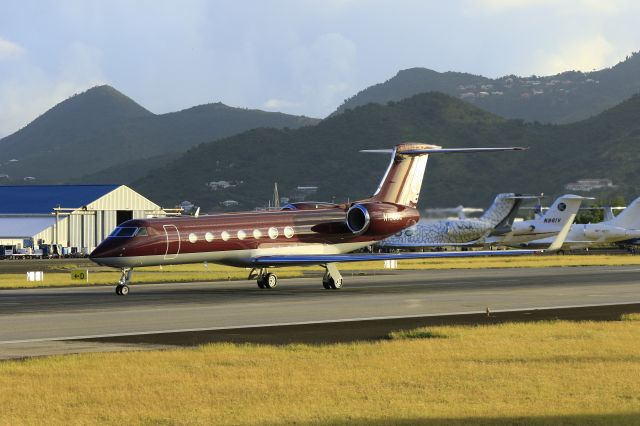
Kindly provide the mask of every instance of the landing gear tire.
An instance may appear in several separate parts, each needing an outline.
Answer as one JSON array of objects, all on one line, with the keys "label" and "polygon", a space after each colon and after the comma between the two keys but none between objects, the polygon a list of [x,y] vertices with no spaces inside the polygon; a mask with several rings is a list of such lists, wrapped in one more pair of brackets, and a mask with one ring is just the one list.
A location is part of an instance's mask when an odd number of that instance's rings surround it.
[{"label": "landing gear tire", "polygon": [[[342,278],[336,279],[332,278],[334,277],[329,277],[327,281],[328,287],[330,289],[340,289],[342,286]],[[324,279],[323,281],[323,286],[324,284]]]},{"label": "landing gear tire", "polygon": [[264,281],[264,277],[261,277],[257,279],[257,284],[260,289],[264,289],[265,288]]},{"label": "landing gear tire", "polygon": [[332,288],[330,283],[328,277],[325,276],[322,281],[323,288],[328,290]]},{"label": "landing gear tire", "polygon": [[263,280],[263,284],[264,288],[271,289],[275,288],[277,285],[277,280],[278,280],[276,275],[272,273],[269,273],[264,276]]},{"label": "landing gear tire", "polygon": [[129,294],[129,288],[127,285],[119,284],[118,286],[117,284],[115,291],[117,295],[123,295],[125,296]]},{"label": "landing gear tire", "polygon": [[129,294],[129,288],[127,284],[131,281],[133,270],[132,268],[122,268],[122,274],[118,284],[116,287],[115,292],[118,295],[125,295],[125,296]]}]

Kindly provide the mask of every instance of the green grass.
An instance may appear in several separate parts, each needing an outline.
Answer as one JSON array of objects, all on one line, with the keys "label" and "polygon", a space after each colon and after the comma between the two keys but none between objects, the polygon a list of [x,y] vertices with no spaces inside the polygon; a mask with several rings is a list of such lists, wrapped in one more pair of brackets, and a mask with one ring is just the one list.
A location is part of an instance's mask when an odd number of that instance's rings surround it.
[{"label": "green grass", "polygon": [[[114,269],[100,267],[87,260],[79,259],[57,261],[20,261],[7,263],[6,273],[0,273],[0,288],[16,288],[105,285],[114,285],[121,275]],[[404,260],[398,262],[398,270],[429,270],[452,269],[491,268],[563,267],[640,265],[640,256],[628,255],[574,255],[546,256],[529,256]],[[248,269],[212,264],[200,264],[136,268],[133,277],[133,284],[147,283],[246,280],[248,275]],[[384,272],[382,261],[371,261],[339,264],[340,271],[356,273],[365,271],[369,273]],[[273,270],[280,278],[300,277],[306,274],[320,274],[323,269],[319,267],[288,267]],[[42,282],[27,282],[25,272],[29,270],[44,270],[46,279]],[[75,281],[70,278],[71,269],[89,269],[89,281]]]},{"label": "green grass", "polygon": [[640,321],[610,322],[547,322],[475,326],[434,327],[393,334],[389,340],[317,346],[294,344],[284,346],[217,344],[177,350],[73,355],[0,362],[0,424],[284,424],[503,424],[640,424]]},{"label": "green grass", "polygon": [[640,321],[640,313],[632,313],[630,314],[626,314],[622,315],[621,319],[624,321]]}]

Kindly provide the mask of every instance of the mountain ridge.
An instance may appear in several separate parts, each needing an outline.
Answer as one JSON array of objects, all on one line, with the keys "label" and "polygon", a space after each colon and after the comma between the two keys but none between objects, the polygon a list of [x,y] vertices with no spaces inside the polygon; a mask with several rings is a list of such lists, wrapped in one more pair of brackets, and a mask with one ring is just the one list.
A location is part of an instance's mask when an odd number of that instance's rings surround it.
[{"label": "mountain ridge", "polygon": [[[85,175],[94,174],[127,161],[138,160],[181,152],[197,144],[215,140],[257,127],[297,127],[316,124],[319,120],[311,118],[253,109],[231,107],[219,102],[195,106],[178,111],[162,114],[154,114],[111,86],[97,86],[75,95],[53,107],[20,130],[0,140],[0,175],[8,175],[12,182],[18,182],[27,177],[35,177],[38,182],[57,183],[80,179]],[[59,164],[72,164],[60,171]],[[144,168],[145,164],[142,160],[138,166]]]},{"label": "mountain ridge", "polygon": [[[602,192],[602,196],[636,195],[640,174],[633,165],[639,160],[640,124],[632,118],[640,113],[640,96],[635,96],[597,117],[566,125],[554,125],[508,120],[441,93],[430,92],[386,105],[368,104],[326,119],[316,126],[297,129],[256,129],[230,137],[217,144],[203,144],[191,149],[165,166],[153,170],[144,177],[132,183],[133,187],[166,205],[173,205],[186,199],[208,210],[224,210],[220,203],[227,200],[239,201],[238,210],[264,204],[270,198],[274,182],[278,182],[280,194],[285,197],[295,194],[297,186],[319,186],[312,198],[324,201],[346,201],[370,196],[384,172],[388,157],[359,154],[358,150],[372,148],[389,148],[400,142],[417,141],[450,147],[523,146],[531,148],[524,152],[449,156],[443,155],[430,158],[420,204],[435,206],[487,204],[499,192],[543,193],[552,196],[567,192],[563,185],[583,178],[611,178],[618,187]],[[232,185],[227,188],[213,188],[210,182],[226,181]]]},{"label": "mountain ridge", "polygon": [[369,86],[343,102],[333,114],[339,114],[345,110],[373,102],[383,104],[390,101],[397,101],[421,93],[437,91],[459,98],[495,114],[508,118],[563,124],[588,118],[616,105],[631,96],[640,92],[640,53],[634,52],[624,60],[611,67],[589,72],[568,71],[548,76],[525,76],[508,75],[493,79],[478,75],[454,71],[440,72],[418,67],[401,70],[394,76],[384,82]]}]

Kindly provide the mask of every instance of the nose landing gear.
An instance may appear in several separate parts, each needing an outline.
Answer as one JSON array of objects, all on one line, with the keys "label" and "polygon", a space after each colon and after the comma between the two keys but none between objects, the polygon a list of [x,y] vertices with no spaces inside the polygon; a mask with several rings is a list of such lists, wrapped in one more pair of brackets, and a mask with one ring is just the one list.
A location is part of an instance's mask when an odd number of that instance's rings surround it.
[{"label": "nose landing gear", "polygon": [[116,287],[115,291],[117,295],[125,296],[129,294],[129,289],[128,285],[131,280],[133,269],[131,268],[122,268],[122,273],[120,278],[119,283]]}]

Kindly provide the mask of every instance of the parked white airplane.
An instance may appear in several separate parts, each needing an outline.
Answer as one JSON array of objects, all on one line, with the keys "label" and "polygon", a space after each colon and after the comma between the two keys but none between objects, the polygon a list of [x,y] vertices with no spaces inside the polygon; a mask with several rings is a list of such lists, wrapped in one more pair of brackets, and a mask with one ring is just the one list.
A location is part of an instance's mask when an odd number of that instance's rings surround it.
[{"label": "parked white airplane", "polygon": [[[573,224],[570,229],[562,248],[569,249],[585,248],[595,244],[612,243],[640,238],[640,196],[617,216],[612,219],[598,223],[592,224]],[[518,245],[527,247],[542,246],[551,242],[553,238],[535,239],[528,243]]]},{"label": "parked white airplane", "polygon": [[496,245],[519,246],[535,240],[540,240],[548,237],[549,241],[546,245],[550,244],[554,236],[558,234],[565,224],[573,222],[583,200],[589,198],[571,194],[567,194],[557,198],[550,208],[541,213],[536,215],[535,219],[517,222],[512,223],[510,230],[500,235],[494,235],[486,238],[484,242],[487,245]]},{"label": "parked white airplane", "polygon": [[511,193],[503,193],[497,195],[491,207],[480,218],[470,218],[454,220],[420,221],[415,225],[379,242],[378,246],[386,248],[433,247],[454,246],[463,246],[475,244],[492,233],[509,231],[519,207],[523,199],[538,198],[531,196],[523,196]]}]

